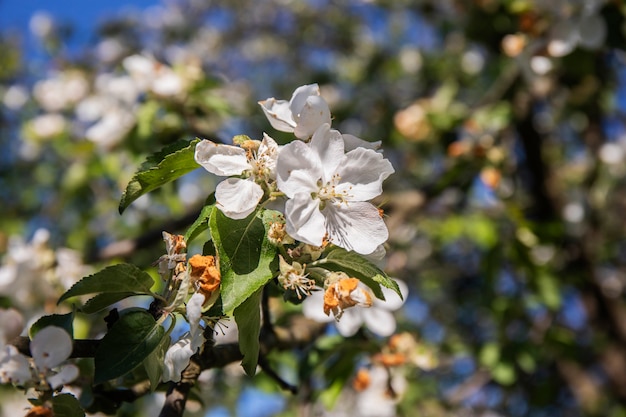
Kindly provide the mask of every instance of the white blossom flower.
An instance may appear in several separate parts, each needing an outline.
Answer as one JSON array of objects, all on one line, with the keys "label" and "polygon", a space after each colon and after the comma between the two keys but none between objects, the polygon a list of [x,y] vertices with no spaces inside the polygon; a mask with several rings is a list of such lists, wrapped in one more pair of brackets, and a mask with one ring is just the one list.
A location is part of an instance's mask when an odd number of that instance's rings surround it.
[{"label": "white blossom flower", "polygon": [[190,299],[187,304],[187,316],[190,326],[190,330],[183,335],[180,339],[167,350],[164,360],[163,379],[164,382],[171,381],[178,382],[181,378],[181,374],[188,365],[191,357],[193,356],[204,342],[203,329],[200,325],[202,307],[205,301],[205,295],[197,291]]},{"label": "white blossom flower", "polygon": [[326,322],[335,321],[336,327],[340,334],[346,337],[354,335],[363,324],[375,334],[385,337],[389,336],[395,332],[396,326],[396,321],[392,312],[399,309],[404,303],[408,294],[408,289],[404,281],[396,280],[403,296],[402,300],[396,292],[385,287],[381,287],[385,300],[382,300],[372,297],[372,302],[370,308],[361,308],[357,305],[351,308],[343,309],[340,320],[335,320],[324,312],[324,307],[325,303],[323,291],[314,292],[303,301],[303,314],[310,319],[320,322]]},{"label": "white blossom flower", "polygon": [[242,175],[246,178],[231,177],[217,185],[215,193],[217,205],[224,214],[233,219],[243,219],[253,212],[266,192],[260,183],[268,188],[270,183],[274,181],[276,175],[275,171],[276,163],[279,152],[279,147],[271,137],[265,134],[263,140],[256,151],[252,149],[247,150],[242,147],[229,145],[217,144],[206,139],[196,145],[195,156],[196,162],[213,174],[221,176],[238,176]]},{"label": "white blossom flower", "polygon": [[294,133],[297,138],[305,140],[309,138],[316,131],[318,127],[325,123],[330,124],[331,120],[330,111],[327,103],[320,95],[319,85],[315,84],[300,86],[295,90],[289,102],[273,98],[269,98],[259,102],[271,125],[276,129],[280,131]]},{"label": "white blossom flower", "polygon": [[356,148],[344,154],[345,145],[340,132],[330,129],[329,124],[324,124],[317,130],[308,144],[301,141],[296,141],[284,146],[277,160],[277,186],[289,199],[285,205],[287,233],[296,239],[315,246],[321,246],[325,237],[338,246],[364,254],[371,253],[388,238],[388,230],[377,208],[367,201],[379,195],[382,191],[382,183],[394,170],[389,161],[380,154],[370,149]]}]

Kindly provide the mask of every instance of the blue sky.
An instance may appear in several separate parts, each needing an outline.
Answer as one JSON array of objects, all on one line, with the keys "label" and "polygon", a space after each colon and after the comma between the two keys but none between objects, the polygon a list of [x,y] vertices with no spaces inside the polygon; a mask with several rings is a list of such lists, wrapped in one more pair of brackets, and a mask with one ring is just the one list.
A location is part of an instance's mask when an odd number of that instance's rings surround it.
[{"label": "blue sky", "polygon": [[30,18],[36,11],[46,11],[56,18],[63,22],[72,23],[81,34],[88,33],[95,24],[107,16],[114,15],[130,8],[141,9],[151,5],[159,4],[160,0],[0,0],[0,30],[12,29],[22,31],[27,29]]}]

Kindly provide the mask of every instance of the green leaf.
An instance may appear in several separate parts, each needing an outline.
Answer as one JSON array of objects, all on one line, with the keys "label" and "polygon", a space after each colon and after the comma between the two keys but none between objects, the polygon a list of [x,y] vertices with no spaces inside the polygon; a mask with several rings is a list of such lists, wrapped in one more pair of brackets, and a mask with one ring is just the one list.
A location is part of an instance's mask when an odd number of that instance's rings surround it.
[{"label": "green leaf", "polygon": [[75,284],[66,292],[60,298],[58,303],[75,296],[98,293],[116,293],[151,294],[150,289],[155,282],[149,274],[130,264],[118,264],[106,268],[92,275],[86,277]]},{"label": "green leaf", "polygon": [[95,368],[94,383],[98,384],[121,376],[131,371],[136,367],[160,345],[165,333],[163,327],[157,323],[150,313],[142,309],[130,309],[122,312],[119,319],[102,339],[95,353]]},{"label": "green leaf", "polygon": [[269,210],[258,211],[241,220],[234,220],[227,217],[218,209],[214,207],[209,222],[210,232],[219,257],[221,277],[221,296],[223,304],[224,313],[228,314],[236,308],[274,276],[277,266],[274,262],[276,257],[276,248],[267,239],[266,233],[269,228],[273,212]]},{"label": "green leaf", "polygon": [[65,393],[57,395],[53,397],[51,401],[52,405],[52,409],[55,417],[84,417],[85,413],[80,404],[79,400],[74,397],[73,395]]},{"label": "green leaf", "polygon": [[30,328],[29,331],[29,336],[31,339],[42,329],[49,326],[54,326],[62,328],[67,331],[69,335],[73,338],[73,326],[74,312],[69,313],[60,315],[61,314],[54,314],[40,317]]},{"label": "green leaf", "polygon": [[393,290],[402,298],[403,297],[397,283],[370,261],[362,256],[352,251],[348,251],[339,247],[331,247],[326,253],[325,257],[315,262],[311,263],[311,266],[322,266],[329,270],[337,272],[342,271],[351,276],[359,279],[372,289],[377,298],[384,300],[384,296],[380,287],[380,285]]},{"label": "green leaf", "polygon": [[489,342],[482,347],[479,355],[479,359],[481,364],[488,368],[494,368],[500,361],[500,346],[495,342]]},{"label": "green leaf", "polygon": [[184,236],[184,241],[188,244],[198,235],[210,227],[208,225],[209,219],[213,209],[213,204],[203,206],[198,218],[194,222],[187,230]]},{"label": "green leaf", "polygon": [[80,309],[83,313],[90,314],[100,311],[117,302],[121,300],[138,294],[134,292],[117,292],[115,293],[101,293],[88,300]]},{"label": "green leaf", "polygon": [[165,354],[169,346],[171,339],[167,336],[162,338],[161,342],[153,352],[147,356],[143,363],[147,375],[150,382],[150,390],[154,393],[160,382],[163,371]]},{"label": "green leaf", "polygon": [[561,295],[559,286],[556,278],[551,274],[546,271],[538,270],[535,279],[539,296],[545,305],[552,310],[556,310],[560,308],[561,304]]},{"label": "green leaf", "polygon": [[262,289],[259,289],[234,310],[234,317],[239,330],[239,350],[243,354],[242,367],[248,375],[253,376],[255,373],[259,355],[259,341],[261,321],[260,306],[262,293]]},{"label": "green leaf", "polygon": [[195,145],[201,140],[197,139],[190,142],[186,141],[179,141],[167,147],[163,150],[149,157],[135,174],[127,186],[122,196],[119,207],[120,214],[136,199],[145,194],[192,171],[200,166],[194,160]]},{"label": "green leaf", "polygon": [[516,372],[514,367],[511,363],[505,362],[500,362],[491,370],[492,378],[498,383],[502,385],[510,385],[514,383],[516,379]]}]

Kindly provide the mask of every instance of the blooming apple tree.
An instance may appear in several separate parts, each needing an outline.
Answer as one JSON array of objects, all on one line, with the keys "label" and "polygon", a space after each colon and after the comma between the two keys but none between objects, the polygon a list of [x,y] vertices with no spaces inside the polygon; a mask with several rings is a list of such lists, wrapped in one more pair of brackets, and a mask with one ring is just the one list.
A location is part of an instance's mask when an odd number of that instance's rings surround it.
[{"label": "blooming apple tree", "polygon": [[[281,146],[265,132],[260,141],[243,135],[234,137],[231,145],[203,139],[177,143],[148,159],[129,183],[119,205],[120,213],[141,196],[199,167],[219,177],[225,177],[210,194],[198,218],[183,235],[162,232],[166,252],[156,260],[158,278],[129,263],[114,264],[77,281],[57,301],[74,305],[73,313],[43,316],[31,329],[30,350],[34,363],[10,344],[1,352],[0,369],[3,381],[36,390],[35,410],[52,410],[55,415],[83,415],[79,401],[61,388],[80,376],[75,364],[62,364],[72,355],[81,355],[72,344],[72,323],[82,315],[100,314],[108,309],[106,333],[90,347],[94,358],[93,385],[102,387],[127,378],[141,368],[147,376],[149,389],[155,390],[162,381],[172,383],[162,415],[174,415],[178,397],[186,398],[183,387],[194,381],[202,370],[239,357],[246,374],[255,375],[258,365],[267,370],[266,361],[259,355],[271,348],[284,345],[268,304],[271,299],[297,306],[303,304],[308,323],[335,321],[343,335],[353,336],[364,323],[376,334],[389,337],[396,328],[391,311],[398,308],[407,294],[406,285],[387,276],[375,263],[384,256],[388,233],[381,210],[370,202],[382,193],[383,181],[394,172],[392,165],[375,147],[379,146],[331,128],[331,113],[316,84],[298,87],[289,102],[272,98],[259,103],[274,128],[295,134],[295,139]],[[238,330],[235,357],[222,359],[214,348],[216,335],[223,334],[232,316]],[[131,62],[134,71],[139,71],[143,62]],[[59,411],[63,405],[73,411],[64,414]],[[371,309],[372,315],[356,312]],[[140,303],[147,295],[150,303]]]}]

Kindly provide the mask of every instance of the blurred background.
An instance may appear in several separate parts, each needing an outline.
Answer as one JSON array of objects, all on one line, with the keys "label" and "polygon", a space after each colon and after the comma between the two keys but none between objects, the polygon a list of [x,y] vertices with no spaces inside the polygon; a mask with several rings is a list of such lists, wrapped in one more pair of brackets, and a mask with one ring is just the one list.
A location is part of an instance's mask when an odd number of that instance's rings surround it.
[{"label": "blurred background", "polygon": [[[332,127],[371,141],[380,140],[396,171],[385,183],[385,194],[375,203],[384,209],[390,235],[383,269],[408,284],[411,294],[397,315],[398,332],[411,336],[413,360],[397,370],[401,382],[391,388],[392,416],[626,416],[626,220],[626,66],[626,4],[620,0],[284,0],[74,1],[0,0],[0,304],[17,308],[29,319],[54,311],[57,297],[85,274],[112,262],[127,261],[146,269],[163,252],[161,231],[182,232],[195,218],[216,180],[199,170],[136,201],[120,216],[117,207],[124,187],[147,156],[180,139],[206,138],[228,144],[236,133],[260,139],[264,131],[283,143],[289,137],[272,129],[256,102],[270,97],[286,100],[299,85],[318,83],[334,117]],[[345,395],[364,353],[358,338],[344,343],[338,357],[292,352],[273,357],[280,371],[307,388],[298,395],[285,394],[267,376],[250,379],[226,368],[207,375],[188,415],[230,416],[356,415]],[[158,397],[124,405],[118,415],[153,415]],[[12,391],[6,389],[0,411],[13,416]],[[83,336],[94,334],[93,323],[84,322]],[[348,363],[333,375],[327,368]],[[387,341],[372,340],[380,348]]]}]

